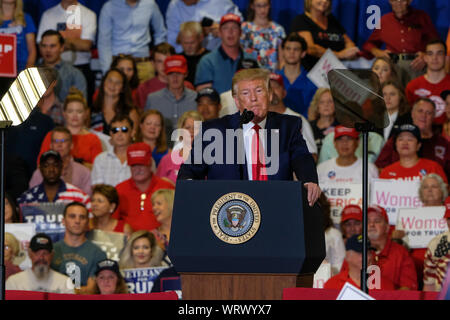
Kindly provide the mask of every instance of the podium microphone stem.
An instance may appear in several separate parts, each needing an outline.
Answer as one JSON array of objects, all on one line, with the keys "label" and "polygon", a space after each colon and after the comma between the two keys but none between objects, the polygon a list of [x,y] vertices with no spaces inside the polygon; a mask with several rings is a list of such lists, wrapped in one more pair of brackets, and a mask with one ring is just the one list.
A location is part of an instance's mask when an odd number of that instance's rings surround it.
[{"label": "podium microphone stem", "polygon": [[361,284],[361,290],[366,293],[368,293],[367,280],[368,276],[367,272],[368,240],[367,232],[368,226],[367,212],[368,204],[368,137],[369,131],[362,131],[363,143],[363,155],[362,159],[363,163],[363,173],[362,194],[363,228],[363,248],[362,257]]}]

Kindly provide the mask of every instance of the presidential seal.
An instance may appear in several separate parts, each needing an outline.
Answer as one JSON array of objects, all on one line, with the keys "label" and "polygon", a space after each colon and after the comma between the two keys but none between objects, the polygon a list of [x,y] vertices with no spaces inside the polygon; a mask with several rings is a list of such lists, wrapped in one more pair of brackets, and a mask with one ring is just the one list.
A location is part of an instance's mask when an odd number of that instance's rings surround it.
[{"label": "presidential seal", "polygon": [[217,200],[213,206],[210,215],[210,222],[212,230],[219,239],[230,244],[241,244],[251,239],[255,235],[259,228],[261,221],[261,217],[260,210],[256,202],[249,196],[242,193],[235,192],[233,193],[228,193]]}]

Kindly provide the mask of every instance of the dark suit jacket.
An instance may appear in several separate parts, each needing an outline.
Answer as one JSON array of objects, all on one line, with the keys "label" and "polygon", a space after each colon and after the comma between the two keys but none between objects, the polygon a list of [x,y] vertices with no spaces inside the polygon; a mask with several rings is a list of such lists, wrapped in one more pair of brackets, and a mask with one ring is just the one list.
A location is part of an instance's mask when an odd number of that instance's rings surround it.
[{"label": "dark suit jacket", "polygon": [[[237,138],[226,134],[226,129],[240,129],[240,116],[240,112],[202,123],[202,132],[195,137],[190,156],[180,169],[178,175],[178,179],[186,179],[231,180],[247,180],[248,176],[243,140],[239,143]],[[266,153],[268,158],[272,157],[272,135],[276,135],[276,129],[279,133],[279,155],[278,159],[279,167],[276,173],[268,176],[268,180],[293,180],[293,171],[301,182],[318,182],[316,167],[313,158],[307,148],[306,143],[301,134],[302,120],[298,117],[268,112],[266,124],[267,136],[266,143],[267,149]],[[216,129],[215,133],[220,134],[223,138],[224,143],[221,149],[217,148],[212,153],[213,145],[217,145],[214,139],[208,139],[202,138],[208,129]],[[210,154],[224,160],[222,162],[206,163],[203,153]],[[237,153],[238,147],[243,156],[239,163]],[[269,173],[269,168],[274,162],[265,164]]]}]

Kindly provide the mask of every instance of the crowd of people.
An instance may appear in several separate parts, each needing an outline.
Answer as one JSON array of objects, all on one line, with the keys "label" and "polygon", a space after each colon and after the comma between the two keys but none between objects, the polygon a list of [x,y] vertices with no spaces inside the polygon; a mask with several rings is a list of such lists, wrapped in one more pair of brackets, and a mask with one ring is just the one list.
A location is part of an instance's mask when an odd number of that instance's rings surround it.
[{"label": "crowd of people", "polygon": [[[121,270],[165,266],[176,274],[167,251],[169,245],[173,205],[177,179],[232,179],[267,180],[266,168],[258,161],[236,171],[226,171],[231,168],[183,165],[193,153],[194,138],[201,130],[238,124],[239,112],[256,103],[253,123],[266,128],[280,126],[286,154],[293,153],[287,161],[281,161],[275,180],[297,179],[305,182],[311,206],[317,199],[327,219],[325,228],[326,260],[331,266],[331,277],[324,288],[341,288],[345,282],[360,285],[362,216],[361,206],[351,204],[342,208],[340,224],[332,226],[330,203],[318,187],[331,183],[362,183],[362,134],[339,123],[331,89],[317,86],[307,75],[328,49],[345,65],[372,69],[380,83],[378,94],[384,98],[389,125],[369,134],[369,181],[380,178],[420,182],[419,196],[424,206],[445,206],[445,218],[450,229],[450,205],[448,183],[450,176],[450,32],[445,42],[440,38],[428,14],[411,6],[411,0],[388,0],[393,11],[381,17],[381,28],[374,30],[364,45],[358,48],[339,21],[331,12],[332,0],[305,0],[304,11],[293,20],[289,31],[271,18],[271,0],[250,0],[245,17],[231,0],[171,0],[164,17],[154,0],[107,0],[98,15],[75,0],[64,0],[44,12],[37,27],[24,9],[22,0],[0,0],[0,32],[17,34],[17,71],[33,66],[50,68],[57,80],[23,124],[6,131],[6,223],[25,223],[21,206],[37,203],[63,203],[62,221],[65,231],[63,238],[56,241],[44,232],[35,233],[25,248],[31,261],[31,269],[21,270],[14,262],[21,245],[13,234],[7,233],[5,239],[6,289],[88,294],[128,293]],[[390,225],[386,209],[374,204],[368,209],[369,263],[381,268],[381,289],[440,291],[450,260],[450,243],[448,231],[435,237],[425,249],[409,249],[401,240],[405,234]],[[93,230],[125,234],[126,242],[118,259],[112,259],[86,235]],[[80,19],[74,27],[67,21],[67,14],[79,9]],[[97,51],[101,80],[96,82],[93,61]],[[240,124],[243,131],[259,137],[258,128]],[[264,104],[265,112],[259,113],[259,103]]]}]

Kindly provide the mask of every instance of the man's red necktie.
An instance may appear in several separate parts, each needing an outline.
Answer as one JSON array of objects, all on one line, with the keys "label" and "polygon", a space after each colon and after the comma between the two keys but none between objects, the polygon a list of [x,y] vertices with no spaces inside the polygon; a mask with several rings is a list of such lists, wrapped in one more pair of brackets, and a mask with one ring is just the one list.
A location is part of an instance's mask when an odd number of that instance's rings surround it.
[{"label": "man's red necktie", "polygon": [[252,176],[253,180],[267,181],[267,175],[266,171],[265,162],[264,150],[262,145],[260,141],[259,132],[261,128],[258,124],[255,124],[252,129],[254,129],[255,133],[252,139]]}]

